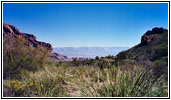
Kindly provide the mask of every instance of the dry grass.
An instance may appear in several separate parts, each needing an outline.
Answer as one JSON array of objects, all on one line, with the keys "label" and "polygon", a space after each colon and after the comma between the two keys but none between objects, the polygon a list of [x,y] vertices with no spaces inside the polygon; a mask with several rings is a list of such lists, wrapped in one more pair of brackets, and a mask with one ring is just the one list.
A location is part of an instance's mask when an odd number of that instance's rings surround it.
[{"label": "dry grass", "polygon": [[147,71],[143,68],[134,66],[128,70],[124,70],[117,67],[111,67],[110,69],[106,68],[102,70],[101,71],[98,67],[88,66],[69,67],[61,66],[58,67],[54,66],[49,66],[43,67],[45,68],[34,73],[29,73],[31,77],[26,77],[22,80],[21,81],[23,82],[35,80],[38,80],[38,84],[40,85],[40,88],[36,90],[30,87],[29,87],[27,91],[23,91],[25,93],[19,96],[28,96],[49,97],[60,97],[64,96],[65,97],[69,96],[76,97],[135,97],[162,96],[167,96],[167,88],[163,85],[162,85],[164,81],[162,77],[156,80],[152,77],[151,71]]}]

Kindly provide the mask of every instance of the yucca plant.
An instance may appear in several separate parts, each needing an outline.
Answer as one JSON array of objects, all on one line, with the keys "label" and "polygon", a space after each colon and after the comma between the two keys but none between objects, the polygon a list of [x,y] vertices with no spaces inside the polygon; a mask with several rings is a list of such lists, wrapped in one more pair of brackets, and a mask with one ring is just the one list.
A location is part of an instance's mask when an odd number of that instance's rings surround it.
[{"label": "yucca plant", "polygon": [[[77,87],[79,87],[81,92],[81,96],[86,96],[90,97],[94,96],[103,97],[138,97],[161,96],[167,96],[166,91],[168,90],[162,84],[164,81],[164,76],[159,77],[161,78],[156,79],[154,78],[152,73],[149,69],[149,71],[146,71],[145,69],[138,67],[134,67],[133,72],[132,72],[128,70],[120,70],[120,68],[106,69],[104,69],[106,73],[106,80],[102,82],[91,82],[91,79],[87,78],[88,77],[83,77],[79,79],[79,83],[77,83]],[[102,74],[102,70],[98,73]],[[96,74],[94,75],[99,75],[97,74]]]}]

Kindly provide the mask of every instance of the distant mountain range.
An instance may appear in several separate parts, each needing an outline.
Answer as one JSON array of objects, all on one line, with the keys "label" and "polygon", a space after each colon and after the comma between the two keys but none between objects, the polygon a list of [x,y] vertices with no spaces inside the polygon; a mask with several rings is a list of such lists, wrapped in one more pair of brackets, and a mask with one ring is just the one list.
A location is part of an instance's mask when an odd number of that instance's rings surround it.
[{"label": "distant mountain range", "polygon": [[95,58],[97,56],[101,57],[104,56],[112,55],[116,55],[120,52],[124,50],[126,50],[130,48],[128,47],[57,47],[53,49],[55,53],[56,52],[61,54],[64,55],[65,55],[69,58],[76,57],[91,58]]}]

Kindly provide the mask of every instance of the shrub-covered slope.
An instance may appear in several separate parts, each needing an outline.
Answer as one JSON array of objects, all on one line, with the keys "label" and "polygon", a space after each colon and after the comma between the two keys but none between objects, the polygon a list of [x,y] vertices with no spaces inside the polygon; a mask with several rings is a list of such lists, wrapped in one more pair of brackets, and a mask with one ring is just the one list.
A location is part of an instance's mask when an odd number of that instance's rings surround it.
[{"label": "shrub-covered slope", "polygon": [[145,33],[142,37],[141,39],[141,43],[133,47],[126,51],[121,52],[117,55],[117,59],[120,60],[129,59],[138,61],[140,63],[146,63],[146,65],[150,65],[157,73],[157,75],[167,74],[168,70],[168,30],[161,28],[156,28],[158,27],[154,28],[150,31],[150,30]]},{"label": "shrub-covered slope", "polygon": [[59,54],[53,53],[53,49],[51,45],[51,44],[43,42],[37,41],[35,36],[30,34],[20,32],[17,28],[9,24],[3,24],[3,77],[6,78],[21,78],[21,73],[22,75],[23,71],[31,71],[35,72],[36,70],[41,69],[44,65],[46,63],[51,60],[56,61],[63,60],[67,59],[67,57]]}]

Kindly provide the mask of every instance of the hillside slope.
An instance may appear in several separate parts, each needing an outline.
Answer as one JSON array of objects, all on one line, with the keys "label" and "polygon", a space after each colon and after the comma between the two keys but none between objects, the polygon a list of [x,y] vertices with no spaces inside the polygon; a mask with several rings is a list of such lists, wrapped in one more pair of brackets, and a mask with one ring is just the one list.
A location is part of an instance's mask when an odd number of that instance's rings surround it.
[{"label": "hillside slope", "polygon": [[167,76],[168,70],[168,30],[163,28],[158,28],[156,27],[151,30],[147,31],[142,37],[141,39],[141,43],[133,47],[128,50],[121,52],[117,55],[117,60],[123,60],[127,59],[139,61],[137,62],[141,63],[139,64],[144,63],[149,66],[154,68],[156,72],[157,76],[158,75],[166,74]]}]

